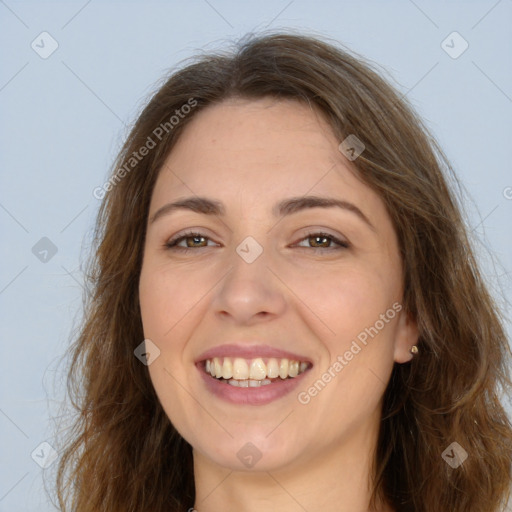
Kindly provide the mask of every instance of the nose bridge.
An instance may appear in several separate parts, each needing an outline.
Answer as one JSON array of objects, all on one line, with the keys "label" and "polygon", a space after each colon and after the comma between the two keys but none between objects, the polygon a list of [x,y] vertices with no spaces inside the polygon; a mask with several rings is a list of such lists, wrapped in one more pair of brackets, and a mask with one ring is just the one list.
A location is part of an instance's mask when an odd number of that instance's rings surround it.
[{"label": "nose bridge", "polygon": [[271,250],[267,248],[253,236],[247,236],[234,248],[233,253],[229,255],[229,265],[230,269],[218,287],[213,305],[216,313],[228,314],[239,322],[247,322],[254,316],[265,314],[277,315],[283,311],[285,304],[285,298],[274,276],[267,267],[271,267]]},{"label": "nose bridge", "polygon": [[[270,264],[269,259],[270,253],[269,248],[264,246],[263,241],[261,243],[253,236],[246,236],[238,245],[234,246],[233,251],[229,258],[230,271],[226,277],[223,288],[234,298],[238,294],[246,295],[246,301],[253,297],[263,293],[265,288],[270,285],[269,280],[269,273],[267,266]],[[261,234],[258,238],[262,239]]]}]

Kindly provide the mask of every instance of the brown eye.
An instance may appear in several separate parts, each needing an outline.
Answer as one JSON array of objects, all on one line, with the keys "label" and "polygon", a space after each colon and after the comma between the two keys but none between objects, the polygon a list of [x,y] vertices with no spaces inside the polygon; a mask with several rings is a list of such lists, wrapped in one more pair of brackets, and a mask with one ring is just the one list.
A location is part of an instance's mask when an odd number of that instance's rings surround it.
[{"label": "brown eye", "polygon": [[[310,233],[300,241],[306,241],[310,244],[308,248],[319,249],[336,250],[349,247],[348,242],[340,240],[332,235],[325,233],[319,232],[321,233]],[[307,246],[300,246],[307,248]]]},{"label": "brown eye", "polygon": [[310,244],[312,240],[313,247],[321,247],[325,248],[330,246],[331,241],[330,237],[320,236],[312,236],[314,237],[309,237]]},{"label": "brown eye", "polygon": [[[324,249],[327,251],[349,248],[349,243],[341,240],[331,234],[319,232],[320,233],[308,233],[300,242],[308,241],[309,246],[304,246],[297,244],[299,247],[312,249],[316,251]],[[205,236],[200,233],[194,232],[188,232],[168,241],[165,245],[167,249],[179,251],[186,251],[190,249],[208,247],[209,237]],[[185,241],[185,245],[179,245]]]},{"label": "brown eye", "polygon": [[[207,247],[207,241],[210,239],[200,233],[192,232],[188,232],[168,241],[165,245],[166,248],[176,250],[186,250],[194,248],[200,248]],[[185,246],[179,244],[183,241],[185,242]]]},{"label": "brown eye", "polygon": [[[207,237],[199,236],[194,236],[190,237],[184,237],[181,239],[186,240],[187,247],[194,247],[199,246],[195,244],[201,244],[206,238]],[[191,241],[190,245],[189,241]],[[202,246],[204,245],[199,245]]]}]

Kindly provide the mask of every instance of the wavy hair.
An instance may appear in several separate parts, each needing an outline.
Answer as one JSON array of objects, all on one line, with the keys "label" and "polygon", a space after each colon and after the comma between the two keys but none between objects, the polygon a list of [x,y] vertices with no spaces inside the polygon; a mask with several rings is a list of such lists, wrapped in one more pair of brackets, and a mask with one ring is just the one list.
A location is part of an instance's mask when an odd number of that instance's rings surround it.
[{"label": "wavy hair", "polygon": [[[146,367],[134,357],[134,349],[144,340],[138,297],[146,224],[152,191],[163,162],[186,126],[200,110],[229,98],[259,99],[265,97],[294,99],[319,108],[340,142],[353,133],[365,144],[365,151],[353,163],[361,180],[378,193],[387,208],[398,237],[403,269],[404,307],[418,322],[420,355],[407,364],[395,364],[384,395],[377,450],[373,464],[371,507],[385,499],[398,512],[501,512],[510,496],[512,447],[512,425],[501,403],[500,392],[510,392],[510,349],[500,313],[481,275],[470,243],[460,195],[461,187],[447,158],[411,105],[362,57],[320,37],[279,32],[247,36],[228,50],[202,54],[164,79],[132,127],[105,186],[95,228],[93,252],[86,274],[92,291],[84,307],[84,320],[72,345],[67,387],[76,417],[66,436],[55,481],[60,510],[78,512],[184,512],[195,504],[192,448],[176,431],[160,405]],[[456,470],[443,460],[442,453],[453,442],[459,443],[470,455]],[[146,152],[140,149],[149,146],[149,137],[156,144]],[[181,111],[179,122],[169,121]]]}]

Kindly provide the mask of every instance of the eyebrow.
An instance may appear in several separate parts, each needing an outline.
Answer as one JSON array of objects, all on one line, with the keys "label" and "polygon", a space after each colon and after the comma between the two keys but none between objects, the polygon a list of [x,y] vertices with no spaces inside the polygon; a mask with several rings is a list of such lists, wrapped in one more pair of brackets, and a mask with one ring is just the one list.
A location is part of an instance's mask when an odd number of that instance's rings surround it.
[{"label": "eyebrow", "polygon": [[[302,196],[289,198],[281,201],[272,208],[272,212],[275,217],[290,215],[300,211],[312,208],[329,208],[336,207],[354,213],[374,231],[377,231],[366,215],[355,205],[347,201],[334,198],[315,196]],[[166,204],[157,210],[151,217],[149,221],[150,224],[154,223],[156,220],[177,210],[187,210],[202,214],[216,216],[225,216],[225,210],[224,206],[221,202],[208,198],[195,196],[182,199]]]}]

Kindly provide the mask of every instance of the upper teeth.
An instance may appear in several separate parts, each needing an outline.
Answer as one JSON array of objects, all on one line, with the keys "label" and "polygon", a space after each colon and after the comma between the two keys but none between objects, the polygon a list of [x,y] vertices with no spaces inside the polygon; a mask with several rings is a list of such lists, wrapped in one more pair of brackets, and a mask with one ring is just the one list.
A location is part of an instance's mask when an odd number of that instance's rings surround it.
[{"label": "upper teeth", "polygon": [[214,357],[216,358],[206,360],[205,369],[212,377],[227,379],[246,380],[248,379],[261,381],[267,378],[280,378],[285,379],[289,377],[295,377],[306,370],[308,366],[308,362],[301,362],[284,358],[280,359],[272,358],[268,359],[267,363],[261,358],[256,358],[251,360],[247,360],[242,358],[232,358],[226,357],[222,358]]}]

